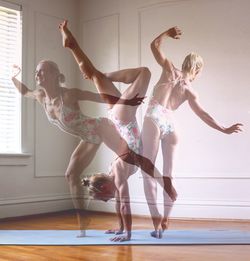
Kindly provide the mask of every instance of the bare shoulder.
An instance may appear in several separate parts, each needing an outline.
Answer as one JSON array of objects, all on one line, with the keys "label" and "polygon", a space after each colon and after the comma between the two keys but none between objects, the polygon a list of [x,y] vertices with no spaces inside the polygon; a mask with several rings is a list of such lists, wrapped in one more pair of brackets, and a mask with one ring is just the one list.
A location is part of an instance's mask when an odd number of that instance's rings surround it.
[{"label": "bare shoulder", "polygon": [[79,89],[75,88],[61,87],[62,92],[64,96],[73,96],[77,94],[77,90]]},{"label": "bare shoulder", "polygon": [[190,87],[186,89],[187,99],[190,100],[194,100],[198,98],[198,93],[191,87]]},{"label": "bare shoulder", "polygon": [[78,89],[76,88],[71,88],[61,87],[63,98],[64,101],[69,104],[76,103],[78,99],[78,94],[79,96]]},{"label": "bare shoulder", "polygon": [[165,67],[164,65],[162,68],[162,73],[159,81],[160,83],[163,82],[163,83],[175,81],[177,78],[179,74],[177,69],[172,65],[171,68],[167,66]]},{"label": "bare shoulder", "polygon": [[173,75],[175,70],[175,66],[173,64],[169,59],[165,59],[163,64],[162,67],[163,71],[167,72],[165,73],[171,74]]},{"label": "bare shoulder", "polygon": [[182,76],[182,71],[177,68],[178,67],[173,66],[174,70],[175,77],[178,78]]},{"label": "bare shoulder", "polygon": [[44,99],[46,95],[44,90],[41,88],[37,88],[39,89],[34,90],[32,93],[34,97],[39,103],[43,103]]}]

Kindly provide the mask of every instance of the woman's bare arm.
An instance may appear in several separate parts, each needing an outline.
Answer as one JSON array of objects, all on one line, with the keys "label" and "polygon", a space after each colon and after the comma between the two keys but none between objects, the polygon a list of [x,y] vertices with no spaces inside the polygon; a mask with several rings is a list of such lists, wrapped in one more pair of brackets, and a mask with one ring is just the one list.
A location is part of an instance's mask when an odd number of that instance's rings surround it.
[{"label": "woman's bare arm", "polygon": [[43,92],[42,92],[38,90],[34,90],[34,91],[29,89],[26,85],[17,79],[17,77],[21,72],[21,68],[15,65],[13,67],[15,71],[13,74],[12,78],[11,78],[14,85],[19,92],[19,93],[25,97],[34,99],[39,101],[40,103],[43,95]]},{"label": "woman's bare arm", "polygon": [[118,220],[119,226],[119,228],[117,229],[111,229],[104,232],[107,234],[114,234],[118,235],[123,233],[124,229],[124,226],[121,212],[121,208],[119,192],[116,189],[115,196],[116,202],[115,207]]},{"label": "woman's bare arm", "polygon": [[206,124],[215,129],[226,134],[238,133],[238,132],[242,131],[240,126],[244,126],[240,123],[237,123],[232,125],[229,127],[225,127],[216,122],[214,118],[209,115],[202,107],[199,102],[198,96],[195,93],[191,92],[188,95],[188,102],[191,108],[199,118],[205,122]]},{"label": "woman's bare arm", "polygon": [[117,236],[111,239],[111,241],[119,242],[126,241],[130,240],[131,238],[132,220],[130,204],[129,190],[127,181],[123,181],[121,185],[120,183],[119,189],[120,205],[120,211],[121,215],[125,230],[125,234],[123,235]]},{"label": "woman's bare arm", "polygon": [[[81,90],[76,88],[71,90],[73,91],[71,92],[75,92],[75,98],[76,96],[78,100],[82,100],[95,102],[102,103],[107,103],[106,100],[108,100],[110,104],[123,104],[125,105],[136,106],[140,105],[143,101],[145,97],[138,97],[138,94],[136,95],[132,98],[128,100],[125,100],[115,96],[107,94],[102,93],[100,94],[89,91]],[[103,97],[107,97],[107,99],[103,99]]]},{"label": "woman's bare arm", "polygon": [[158,64],[164,68],[166,70],[170,72],[172,72],[174,68],[172,62],[166,58],[166,57],[162,50],[162,41],[168,37],[175,39],[179,39],[181,34],[181,30],[177,27],[173,27],[162,33],[153,40],[151,44],[151,49],[154,56]]}]

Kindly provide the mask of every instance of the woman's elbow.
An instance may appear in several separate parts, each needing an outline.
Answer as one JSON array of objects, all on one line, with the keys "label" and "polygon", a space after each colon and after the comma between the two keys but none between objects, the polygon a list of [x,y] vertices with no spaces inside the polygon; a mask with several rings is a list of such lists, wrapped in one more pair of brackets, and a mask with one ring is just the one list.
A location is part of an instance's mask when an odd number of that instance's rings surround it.
[{"label": "woman's elbow", "polygon": [[158,49],[160,46],[160,41],[156,39],[152,41],[150,45],[152,51],[153,50]]}]

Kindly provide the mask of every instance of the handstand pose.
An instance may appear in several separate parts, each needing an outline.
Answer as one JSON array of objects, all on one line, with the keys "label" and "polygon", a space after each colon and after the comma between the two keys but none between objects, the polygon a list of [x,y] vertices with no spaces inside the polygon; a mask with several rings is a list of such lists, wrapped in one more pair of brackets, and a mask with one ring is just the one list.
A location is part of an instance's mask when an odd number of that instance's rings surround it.
[{"label": "handstand pose", "polygon": [[[164,38],[168,38],[179,39],[181,32],[179,28],[173,27],[164,32],[154,39],[151,44],[151,49],[157,62],[162,68],[162,73],[159,80],[154,88],[153,93],[151,98],[145,115],[142,132],[143,156],[149,159],[154,163],[159,149],[159,142],[161,141],[163,160],[163,175],[167,182],[171,182],[172,176],[173,161],[175,148],[178,140],[174,123],[174,112],[182,104],[187,101],[194,113],[209,126],[217,130],[226,134],[236,133],[240,131],[242,124],[237,123],[229,127],[223,127],[212,118],[202,107],[199,101],[198,96],[191,86],[191,83],[201,71],[203,67],[203,61],[201,57],[193,52],[187,55],[183,62],[181,71],[176,68],[171,61],[167,59],[161,49],[161,45]],[[168,219],[170,208],[168,207],[169,203],[169,199],[164,192],[164,216],[162,218],[158,210],[156,201],[157,195],[157,185],[155,179],[144,175],[144,186],[145,194],[148,204],[155,229],[151,234],[154,237],[160,238],[162,235],[162,230],[166,229],[168,225]]]}]

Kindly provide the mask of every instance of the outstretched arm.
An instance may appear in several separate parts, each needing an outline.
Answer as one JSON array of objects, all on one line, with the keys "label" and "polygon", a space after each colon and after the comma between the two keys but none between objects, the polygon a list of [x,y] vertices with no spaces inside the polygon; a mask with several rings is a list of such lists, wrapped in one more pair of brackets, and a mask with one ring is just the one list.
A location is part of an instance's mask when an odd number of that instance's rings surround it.
[{"label": "outstretched arm", "polygon": [[244,126],[240,123],[237,123],[229,127],[224,127],[222,126],[213,119],[202,107],[199,102],[198,97],[197,95],[193,93],[189,93],[188,101],[191,108],[195,113],[198,117],[199,117],[208,125],[213,128],[226,134],[238,133],[238,132],[242,131],[240,126]]},{"label": "outstretched arm", "polygon": [[166,70],[170,72],[172,72],[174,68],[172,62],[171,62],[167,59],[165,55],[161,49],[161,46],[164,39],[168,37],[175,39],[179,39],[181,34],[182,34],[180,29],[177,27],[173,27],[162,33],[153,40],[151,44],[151,49],[154,56],[158,64],[164,68]]},{"label": "outstretched arm", "polygon": [[123,224],[124,224],[125,232],[125,234],[121,236],[117,236],[111,239],[111,241],[117,242],[128,241],[131,239],[131,235],[132,221],[130,205],[129,190],[127,181],[124,181],[123,183],[119,185],[119,194],[120,208],[120,212]]},{"label": "outstretched arm", "polygon": [[22,95],[29,98],[35,99],[39,101],[40,101],[41,96],[41,92],[39,96],[39,92],[30,90],[27,86],[18,80],[17,77],[21,72],[21,68],[19,66],[15,65],[13,67],[13,74],[12,79],[11,77],[13,83],[16,88],[20,93]]},{"label": "outstretched arm", "polygon": [[74,91],[76,96],[78,99],[79,100],[91,101],[101,103],[105,103],[108,101],[109,103],[116,104],[123,104],[133,106],[137,106],[141,104],[143,102],[144,98],[145,97],[138,97],[138,94],[133,97],[134,98],[128,99],[122,99],[122,98],[107,94],[103,93],[96,93],[88,91],[86,91],[78,89],[72,89],[72,91]]},{"label": "outstretched arm", "polygon": [[21,72],[21,68],[19,66],[15,65],[13,65],[13,74],[12,79],[11,77],[13,83],[18,91],[24,96],[28,97],[32,96],[32,91],[29,89],[28,89],[26,85],[25,85],[17,79],[18,76]]}]

